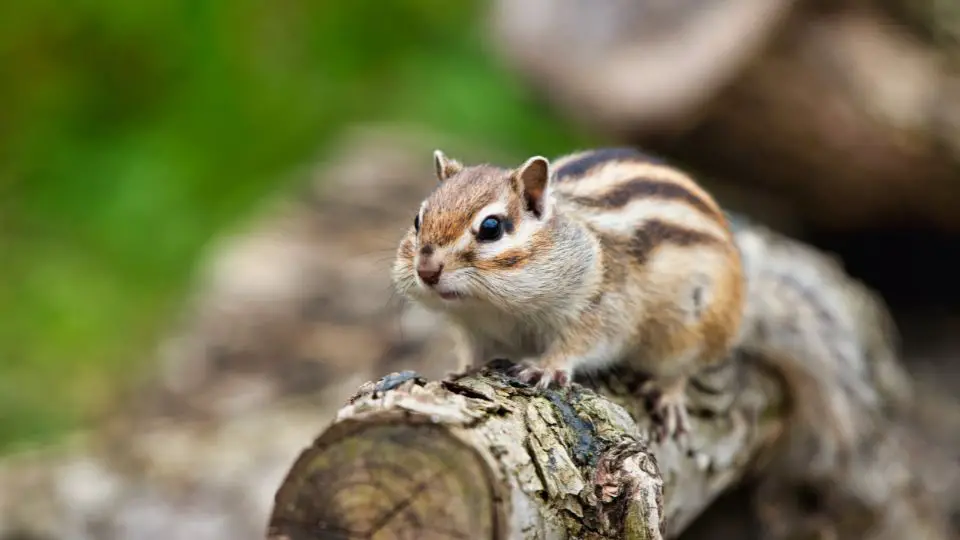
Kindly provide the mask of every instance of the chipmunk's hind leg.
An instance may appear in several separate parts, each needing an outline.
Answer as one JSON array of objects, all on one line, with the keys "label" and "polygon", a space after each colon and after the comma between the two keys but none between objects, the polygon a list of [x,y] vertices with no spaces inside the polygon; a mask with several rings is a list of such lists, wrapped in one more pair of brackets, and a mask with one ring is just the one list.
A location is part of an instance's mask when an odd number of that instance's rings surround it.
[{"label": "chipmunk's hind leg", "polygon": [[688,437],[690,429],[690,422],[687,408],[686,389],[688,379],[684,377],[678,377],[667,381],[649,380],[641,387],[640,392],[645,401],[653,423],[653,438],[659,443],[671,438],[675,440],[687,451]]}]

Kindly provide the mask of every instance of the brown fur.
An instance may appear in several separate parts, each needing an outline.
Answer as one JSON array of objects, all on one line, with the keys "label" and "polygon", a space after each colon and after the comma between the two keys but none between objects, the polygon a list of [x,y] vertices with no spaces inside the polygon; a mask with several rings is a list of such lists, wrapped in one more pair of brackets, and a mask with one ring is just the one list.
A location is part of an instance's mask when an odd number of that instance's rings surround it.
[{"label": "brown fur", "polygon": [[612,163],[660,163],[660,161],[635,149],[629,148],[609,148],[578,152],[561,157],[554,162],[555,177],[558,182],[576,181],[577,179],[589,177],[595,172],[598,167],[602,167]]},{"label": "brown fur", "polygon": [[641,226],[634,234],[629,243],[628,253],[641,265],[647,262],[659,246],[666,243],[683,246],[694,246],[700,244],[716,244],[720,243],[716,238],[708,234],[667,223],[656,219],[652,219]]},{"label": "brown fur", "polygon": [[701,325],[705,347],[705,353],[701,356],[707,365],[724,358],[735,342],[735,335],[742,322],[746,291],[745,283],[742,276],[741,262],[734,246],[727,245],[727,263],[732,269],[717,286],[712,308],[704,312]]},{"label": "brown fur", "polygon": [[713,216],[718,222],[724,218],[718,208],[709,202],[710,200],[683,185],[670,181],[658,180],[640,177],[619,185],[602,194],[595,198],[587,197],[578,197],[574,199],[576,203],[585,206],[602,206],[614,208],[619,208],[638,198],[653,198],[681,200],[696,208],[705,214]]},{"label": "brown fur", "polygon": [[519,223],[521,219],[522,206],[519,200],[511,198],[507,205],[507,215],[514,225]]},{"label": "brown fur", "polygon": [[534,250],[516,248],[507,251],[496,257],[487,261],[480,260],[475,262],[475,267],[481,270],[493,270],[515,268],[523,267],[530,258]]},{"label": "brown fur", "polygon": [[414,256],[414,244],[412,239],[409,235],[402,240],[399,249],[399,257],[406,259],[412,259]]},{"label": "brown fur", "polygon": [[427,205],[420,233],[421,245],[441,246],[455,242],[470,225],[475,213],[488,204],[496,200],[507,187],[507,182],[492,182],[487,179],[502,176],[504,170],[483,165],[467,169],[439,185],[434,195],[434,199],[448,202],[439,212]]}]

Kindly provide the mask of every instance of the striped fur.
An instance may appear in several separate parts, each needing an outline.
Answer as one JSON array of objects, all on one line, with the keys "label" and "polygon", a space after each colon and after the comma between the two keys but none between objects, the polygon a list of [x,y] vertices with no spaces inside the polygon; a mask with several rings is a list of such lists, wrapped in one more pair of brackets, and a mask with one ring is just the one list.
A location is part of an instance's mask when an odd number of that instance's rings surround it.
[{"label": "striped fur", "polygon": [[614,162],[649,162],[663,164],[662,160],[646,154],[632,148],[604,148],[575,153],[558,159],[554,164],[554,176],[557,181],[562,181],[572,178],[579,178],[585,176],[593,167]]},{"label": "striped fur", "polygon": [[[473,364],[501,356],[524,362],[540,379],[541,386],[568,380],[574,369],[589,370],[625,360],[661,379],[678,401],[687,378],[701,367],[721,359],[738,334],[744,300],[739,253],[734,246],[730,228],[721,208],[703,188],[681,171],[637,151],[612,148],[575,153],[554,161],[545,193],[545,215],[539,216],[531,210],[518,170],[483,165],[463,167],[442,181],[420,208],[420,233],[411,228],[400,246],[393,274],[399,293],[446,315],[459,332],[463,362]],[[424,260],[417,246],[432,249],[429,260],[443,261],[443,276],[434,291],[417,278],[415,269]],[[501,215],[511,226],[499,241],[483,243],[474,237],[486,215]],[[443,298],[436,291],[457,293],[455,299]]]},{"label": "striped fur", "polygon": [[685,228],[655,219],[651,219],[643,224],[635,233],[631,239],[629,253],[640,266],[646,264],[653,255],[658,247],[664,244],[670,244],[682,246],[690,246],[714,244],[715,245],[721,243],[715,237],[698,231]]}]

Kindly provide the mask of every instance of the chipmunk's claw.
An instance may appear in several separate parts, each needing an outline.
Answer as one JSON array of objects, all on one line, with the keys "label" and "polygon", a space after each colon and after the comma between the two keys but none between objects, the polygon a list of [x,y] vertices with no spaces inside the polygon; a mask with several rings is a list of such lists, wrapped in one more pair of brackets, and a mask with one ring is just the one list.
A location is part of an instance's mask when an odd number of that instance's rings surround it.
[{"label": "chipmunk's claw", "polygon": [[517,368],[515,377],[519,380],[528,384],[534,385],[537,390],[544,390],[550,388],[563,388],[569,386],[572,380],[571,373],[569,369],[547,367],[530,364],[521,364]]},{"label": "chipmunk's claw", "polygon": [[692,451],[689,442],[690,420],[687,408],[684,383],[678,383],[662,388],[654,382],[647,382],[641,390],[641,392],[647,400],[647,406],[653,421],[652,437],[658,444],[670,439],[675,440],[681,448],[689,453]]}]

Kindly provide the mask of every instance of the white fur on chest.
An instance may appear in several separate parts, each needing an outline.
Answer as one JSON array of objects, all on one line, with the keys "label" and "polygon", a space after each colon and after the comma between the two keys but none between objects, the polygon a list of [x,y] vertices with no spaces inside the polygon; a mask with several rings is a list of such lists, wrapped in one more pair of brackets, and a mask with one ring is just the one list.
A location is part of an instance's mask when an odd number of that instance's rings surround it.
[{"label": "white fur on chest", "polygon": [[473,314],[469,317],[456,317],[455,321],[476,343],[488,355],[512,358],[542,355],[555,335],[551,330],[527,320],[491,310],[490,312]]}]

